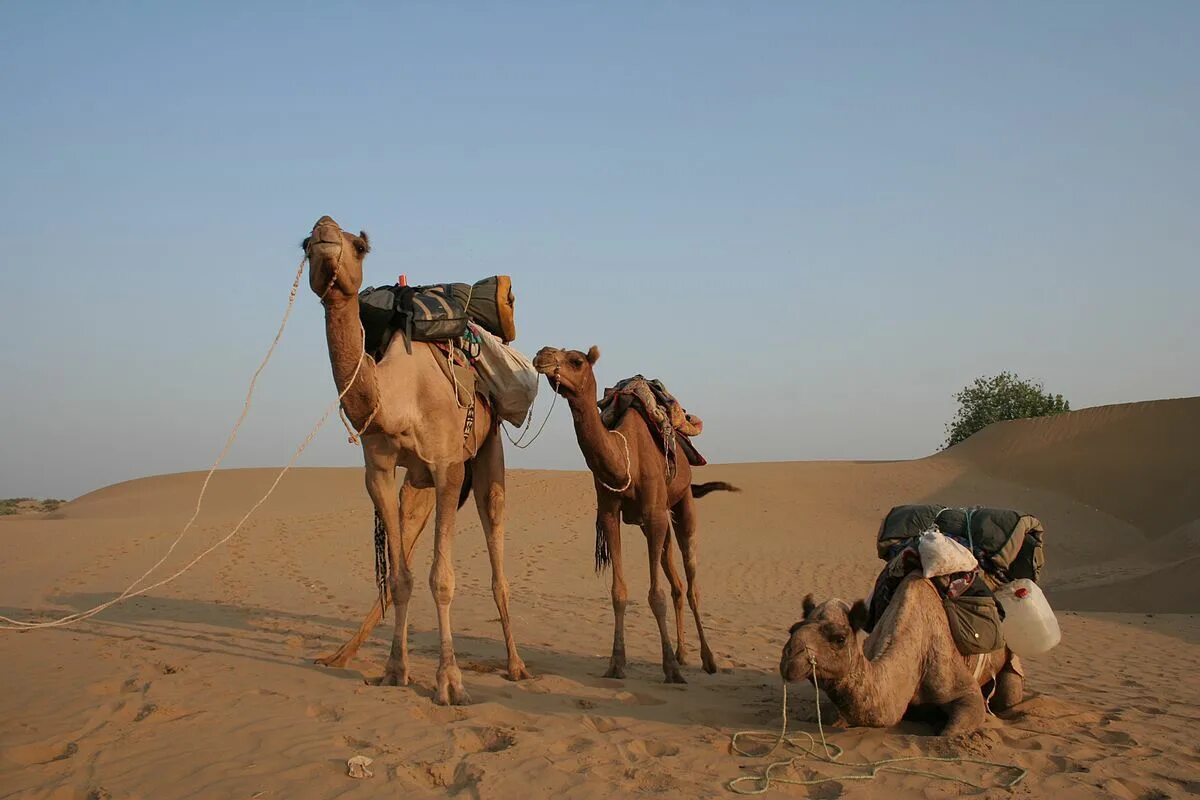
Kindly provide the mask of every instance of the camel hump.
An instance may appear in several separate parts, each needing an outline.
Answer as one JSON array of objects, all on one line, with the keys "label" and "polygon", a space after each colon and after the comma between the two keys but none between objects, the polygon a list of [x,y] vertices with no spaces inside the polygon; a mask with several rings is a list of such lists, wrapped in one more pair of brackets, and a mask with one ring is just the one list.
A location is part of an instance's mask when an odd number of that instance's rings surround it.
[{"label": "camel hump", "polygon": [[700,498],[714,491],[718,491],[741,492],[739,488],[727,482],[716,481],[691,485],[691,493],[694,498]]}]

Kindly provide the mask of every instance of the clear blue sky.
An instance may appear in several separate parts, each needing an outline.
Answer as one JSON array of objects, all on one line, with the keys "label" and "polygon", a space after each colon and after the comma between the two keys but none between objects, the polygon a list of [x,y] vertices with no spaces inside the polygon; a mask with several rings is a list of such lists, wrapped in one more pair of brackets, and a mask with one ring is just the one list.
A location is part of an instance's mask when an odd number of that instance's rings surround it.
[{"label": "clear blue sky", "polygon": [[[266,3],[6,3],[0,31],[0,214],[7,229],[0,255],[0,493],[71,496],[130,477],[207,467],[240,409],[246,382],[277,326],[304,233],[322,213],[373,234],[369,282],[465,280],[509,272],[518,292],[519,347],[601,345],[601,382],[640,372],[662,378],[707,425],[698,445],[713,461],[918,457],[934,450],[953,411],[952,393],[976,376],[1009,368],[1067,395],[1075,407],[1200,393],[1200,155],[1200,3],[1145,3]],[[230,465],[281,465],[333,395],[318,302],[305,290]],[[509,465],[572,468],[583,465],[561,404],[544,438]],[[324,430],[302,464],[361,464],[336,422]]]}]

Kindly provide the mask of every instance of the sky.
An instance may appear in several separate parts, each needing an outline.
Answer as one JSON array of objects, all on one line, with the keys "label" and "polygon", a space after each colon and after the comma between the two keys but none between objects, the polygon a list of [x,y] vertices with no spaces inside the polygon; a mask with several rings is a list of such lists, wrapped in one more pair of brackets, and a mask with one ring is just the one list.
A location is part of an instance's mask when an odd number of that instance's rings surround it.
[{"label": "sky", "polygon": [[[706,426],[697,444],[710,461],[919,458],[938,449],[956,406],[952,394],[978,376],[1010,369],[1066,396],[1074,408],[1200,394],[1200,156],[1200,4],[1192,2],[642,3],[5,3],[0,38],[0,215],[6,228],[0,262],[0,494],[70,497],[135,477],[209,467],[241,409],[249,378],[276,332],[308,228],[324,213],[372,237],[367,283],[465,281],[509,273],[517,293],[518,348],[601,346],[600,385],[637,373],[660,378]],[[303,286],[279,349],[267,368],[227,467],[283,465],[335,395],[318,300]],[[583,468],[568,414],[560,402],[533,448],[507,451],[509,467]],[[302,466],[362,464],[335,417],[301,458]],[[543,385],[534,414],[540,424],[551,398]]]}]

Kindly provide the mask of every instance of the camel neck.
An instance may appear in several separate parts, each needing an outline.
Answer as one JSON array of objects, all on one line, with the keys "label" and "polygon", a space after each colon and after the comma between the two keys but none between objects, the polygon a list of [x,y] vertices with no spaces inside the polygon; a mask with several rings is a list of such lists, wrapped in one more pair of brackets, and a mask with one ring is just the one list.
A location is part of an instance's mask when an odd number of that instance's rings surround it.
[{"label": "camel neck", "polygon": [[862,647],[857,646],[853,655],[850,669],[847,674],[836,679],[822,681],[821,687],[835,704],[848,723],[855,725],[875,726],[886,724],[885,720],[903,713],[903,707],[898,711],[891,707],[898,702],[906,707],[916,688],[916,681],[907,679],[902,670],[897,673],[898,662],[893,653],[886,653],[876,660],[868,658]]},{"label": "camel neck", "polygon": [[[325,304],[325,316],[327,340],[333,375],[339,394],[345,391],[342,404],[348,418],[357,430],[364,425],[376,407],[378,395],[374,360],[368,357],[363,359],[363,336],[359,315],[359,305],[357,295],[344,300],[332,300]],[[346,390],[357,369],[358,375],[350,389]]]},{"label": "camel neck", "polygon": [[603,424],[595,399],[573,397],[568,400],[578,441],[588,467],[599,480],[608,485],[616,487],[622,486],[629,480],[627,471],[633,467],[626,461],[624,449],[620,447],[617,437],[613,436]]}]

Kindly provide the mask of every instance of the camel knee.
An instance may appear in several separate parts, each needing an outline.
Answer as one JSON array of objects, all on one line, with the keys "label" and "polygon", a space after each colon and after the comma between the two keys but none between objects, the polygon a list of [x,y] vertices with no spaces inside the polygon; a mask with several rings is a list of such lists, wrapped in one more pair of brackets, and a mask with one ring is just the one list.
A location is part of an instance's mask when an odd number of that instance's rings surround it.
[{"label": "camel knee", "polygon": [[453,597],[455,586],[454,576],[451,570],[435,563],[430,576],[430,587],[436,603],[440,605],[449,604]]},{"label": "camel knee", "polygon": [[996,710],[1002,711],[1010,709],[1020,703],[1023,698],[1023,686],[1024,680],[1021,675],[1011,670],[1004,669],[996,676],[995,685],[990,704]]},{"label": "camel knee", "polygon": [[493,484],[489,489],[487,495],[487,513],[490,519],[494,522],[501,519],[503,515],[505,503],[505,491],[503,487],[497,484]]},{"label": "camel knee", "polygon": [[664,593],[659,589],[650,589],[648,596],[648,603],[656,615],[664,614],[667,609]]},{"label": "camel knee", "polygon": [[390,576],[390,589],[395,603],[407,601],[411,595],[413,584],[413,579],[410,571],[406,568],[394,570]]},{"label": "camel knee", "polygon": [[507,603],[510,591],[508,581],[503,577],[494,577],[491,584],[493,596],[497,603]]}]

